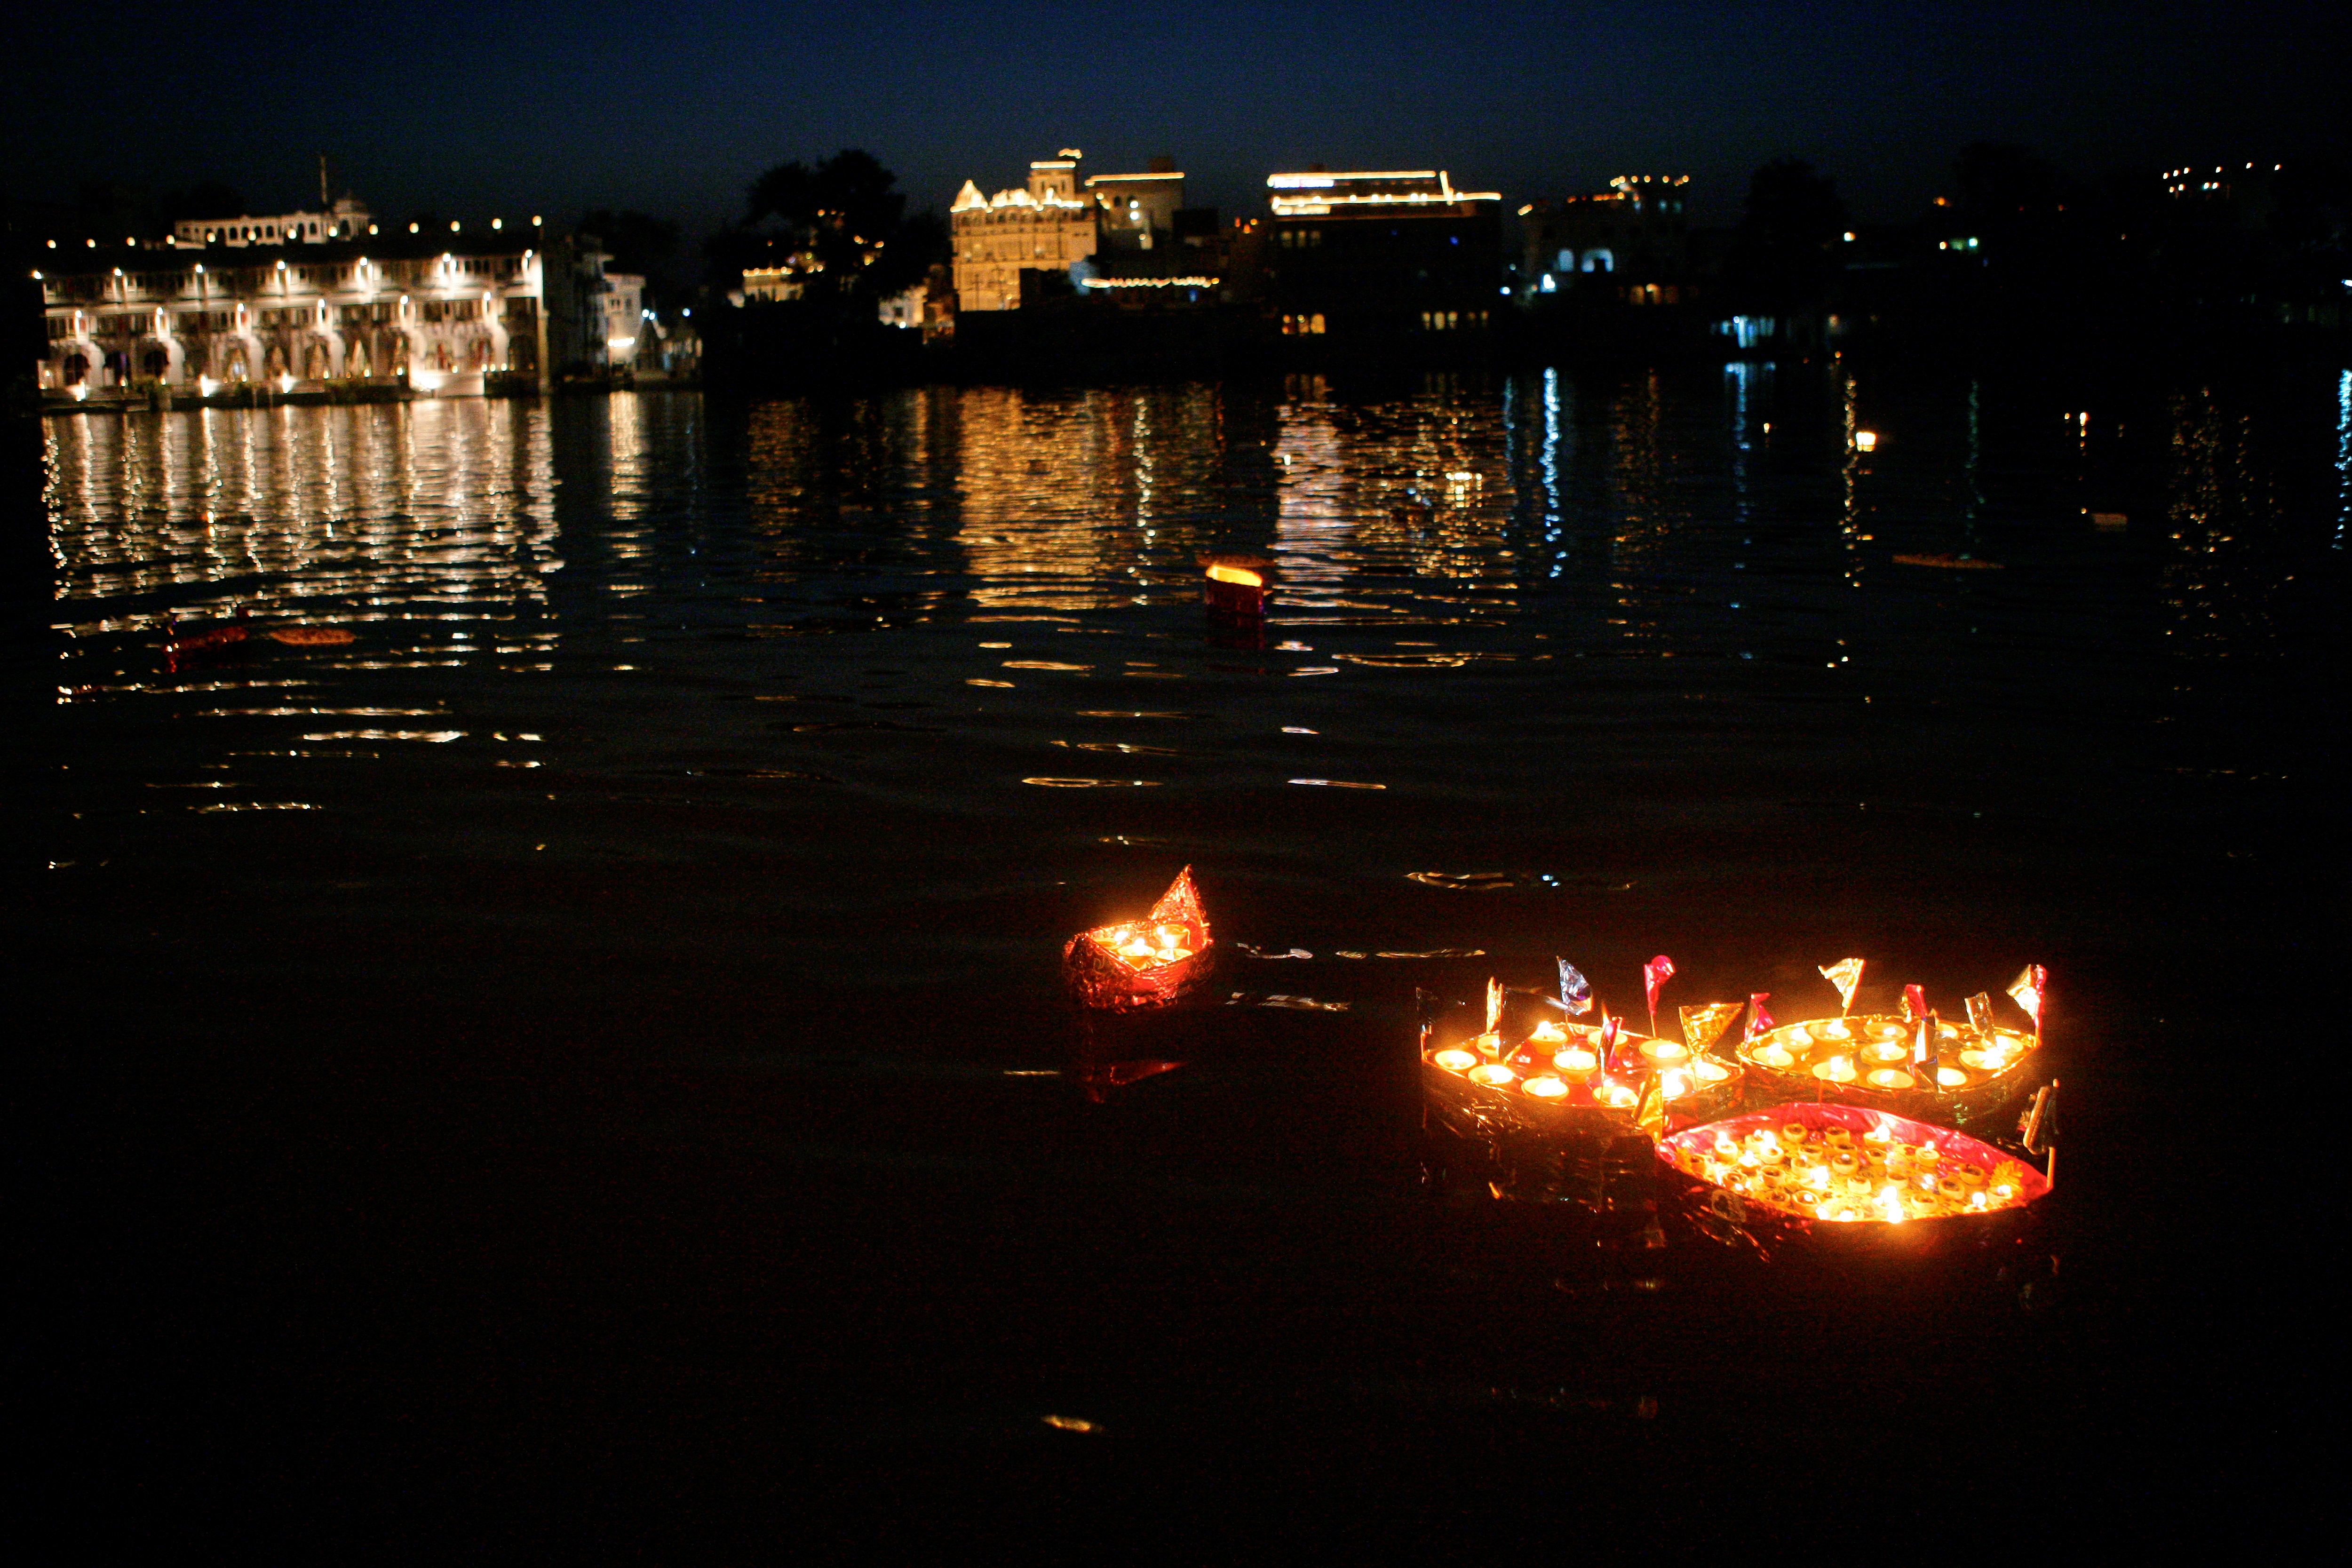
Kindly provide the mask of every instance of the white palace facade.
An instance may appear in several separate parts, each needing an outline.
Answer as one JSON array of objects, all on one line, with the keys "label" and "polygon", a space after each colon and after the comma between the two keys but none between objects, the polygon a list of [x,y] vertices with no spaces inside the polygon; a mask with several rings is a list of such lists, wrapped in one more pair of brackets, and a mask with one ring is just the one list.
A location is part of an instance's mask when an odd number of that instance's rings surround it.
[{"label": "white palace facade", "polygon": [[950,207],[954,285],[960,311],[1007,310],[1021,307],[1023,271],[1068,274],[1108,250],[1147,252],[1171,244],[1176,209],[1181,205],[1183,175],[1162,159],[1150,173],[1080,176],[1081,152],[1066,148],[1055,158],[1033,162],[1026,186],[984,195],[971,180],[964,184]]},{"label": "white palace facade", "polygon": [[168,242],[105,247],[88,239],[52,239],[37,251],[47,334],[37,381],[47,398],[161,394],[201,397],[263,390],[280,395],[477,394],[506,387],[549,389],[561,375],[598,373],[629,365],[645,331],[641,278],[604,272],[607,258],[590,238],[541,242],[540,219],[509,230],[501,221],[424,233],[420,224],[380,225],[348,199],[323,212],[181,223]]}]

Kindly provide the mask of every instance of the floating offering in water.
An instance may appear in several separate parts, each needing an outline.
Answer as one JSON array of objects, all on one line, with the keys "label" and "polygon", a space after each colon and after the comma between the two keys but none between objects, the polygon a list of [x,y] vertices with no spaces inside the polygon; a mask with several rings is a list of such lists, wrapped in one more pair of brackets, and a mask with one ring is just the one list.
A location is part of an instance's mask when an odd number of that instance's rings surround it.
[{"label": "floating offering in water", "polygon": [[1727,1196],[1778,1214],[1837,1224],[1939,1220],[2023,1207],[2051,1190],[2047,1177],[2021,1161],[1962,1133],[1864,1108],[1794,1102],[1669,1135],[1658,1142],[1658,1158],[1717,1193],[1708,1206],[1722,1215]]},{"label": "floating offering in water", "polygon": [[1066,946],[1063,962],[1065,983],[1082,1006],[1123,1009],[1165,1005],[1190,990],[1210,973],[1215,961],[1209,926],[1187,866],[1144,920],[1099,927],[1073,937]]}]

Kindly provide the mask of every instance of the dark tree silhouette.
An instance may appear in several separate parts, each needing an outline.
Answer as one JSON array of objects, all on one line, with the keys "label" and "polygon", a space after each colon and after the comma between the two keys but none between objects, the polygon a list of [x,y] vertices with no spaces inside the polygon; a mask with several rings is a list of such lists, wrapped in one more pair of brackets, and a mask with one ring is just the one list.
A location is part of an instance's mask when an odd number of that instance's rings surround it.
[{"label": "dark tree silhouette", "polygon": [[611,256],[610,270],[644,276],[647,303],[657,310],[666,310],[681,292],[672,273],[679,252],[680,226],[630,210],[597,209],[583,212],[574,227],[574,233],[595,237]]},{"label": "dark tree silhouette", "polygon": [[812,303],[829,299],[869,310],[875,300],[920,281],[930,264],[948,253],[945,227],[929,213],[905,217],[906,198],[889,170],[863,150],[846,149],[811,166],[796,161],[773,166],[753,182],[747,194],[745,220],[711,247],[715,284],[726,287],[747,266],[785,267],[804,275],[803,300]]},{"label": "dark tree silhouette", "polygon": [[1757,304],[1783,312],[1819,306],[1839,268],[1838,247],[1847,219],[1845,205],[1836,194],[1832,181],[1801,159],[1785,156],[1764,164],[1753,174],[1736,243],[1738,268]]}]

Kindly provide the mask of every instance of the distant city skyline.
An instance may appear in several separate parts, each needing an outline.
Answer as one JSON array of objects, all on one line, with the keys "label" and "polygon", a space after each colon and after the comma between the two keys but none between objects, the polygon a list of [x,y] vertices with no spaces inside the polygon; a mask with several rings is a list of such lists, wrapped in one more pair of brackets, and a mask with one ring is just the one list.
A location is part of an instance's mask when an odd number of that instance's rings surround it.
[{"label": "distant city skyline", "polygon": [[590,206],[635,208],[678,219],[695,235],[736,217],[748,183],[772,163],[862,146],[895,172],[913,207],[945,213],[961,183],[1017,184],[1031,160],[1076,145],[1097,169],[1176,160],[1192,201],[1236,213],[1264,210],[1265,174],[1307,166],[1439,168],[1519,201],[1594,188],[1619,173],[1690,174],[1692,221],[1717,225],[1736,218],[1749,171],[1774,155],[1801,155],[1832,176],[1859,222],[1907,219],[1943,185],[1953,154],[1972,140],[2018,142],[2080,176],[2118,167],[2317,156],[2340,147],[2344,117],[2330,83],[2346,53],[2315,5],[2155,8],[1999,3],[1974,6],[1720,5],[1245,7],[1219,3],[1129,14],[1036,0],[978,9],[914,5],[856,12],[714,4],[656,11],[610,4],[506,5],[389,26],[381,15],[222,0],[200,13],[134,1],[42,16],[37,54],[86,63],[89,113],[59,115],[63,86],[11,99],[9,142],[37,153],[11,170],[12,196],[62,202],[83,182],[114,179],[160,194],[219,180],[263,213],[315,203],[317,154],[378,213],[572,216]]}]

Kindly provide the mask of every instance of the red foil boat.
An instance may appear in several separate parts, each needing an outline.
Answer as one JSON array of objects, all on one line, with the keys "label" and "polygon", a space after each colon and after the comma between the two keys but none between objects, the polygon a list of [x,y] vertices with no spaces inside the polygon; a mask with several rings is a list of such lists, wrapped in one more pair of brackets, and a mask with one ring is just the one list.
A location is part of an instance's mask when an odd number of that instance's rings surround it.
[{"label": "red foil boat", "polygon": [[1215,957],[1210,927],[1187,866],[1143,921],[1121,922],[1082,932],[1069,940],[1063,956],[1064,978],[1073,998],[1082,1006],[1113,1011],[1168,1005],[1195,987],[1213,971]]}]

